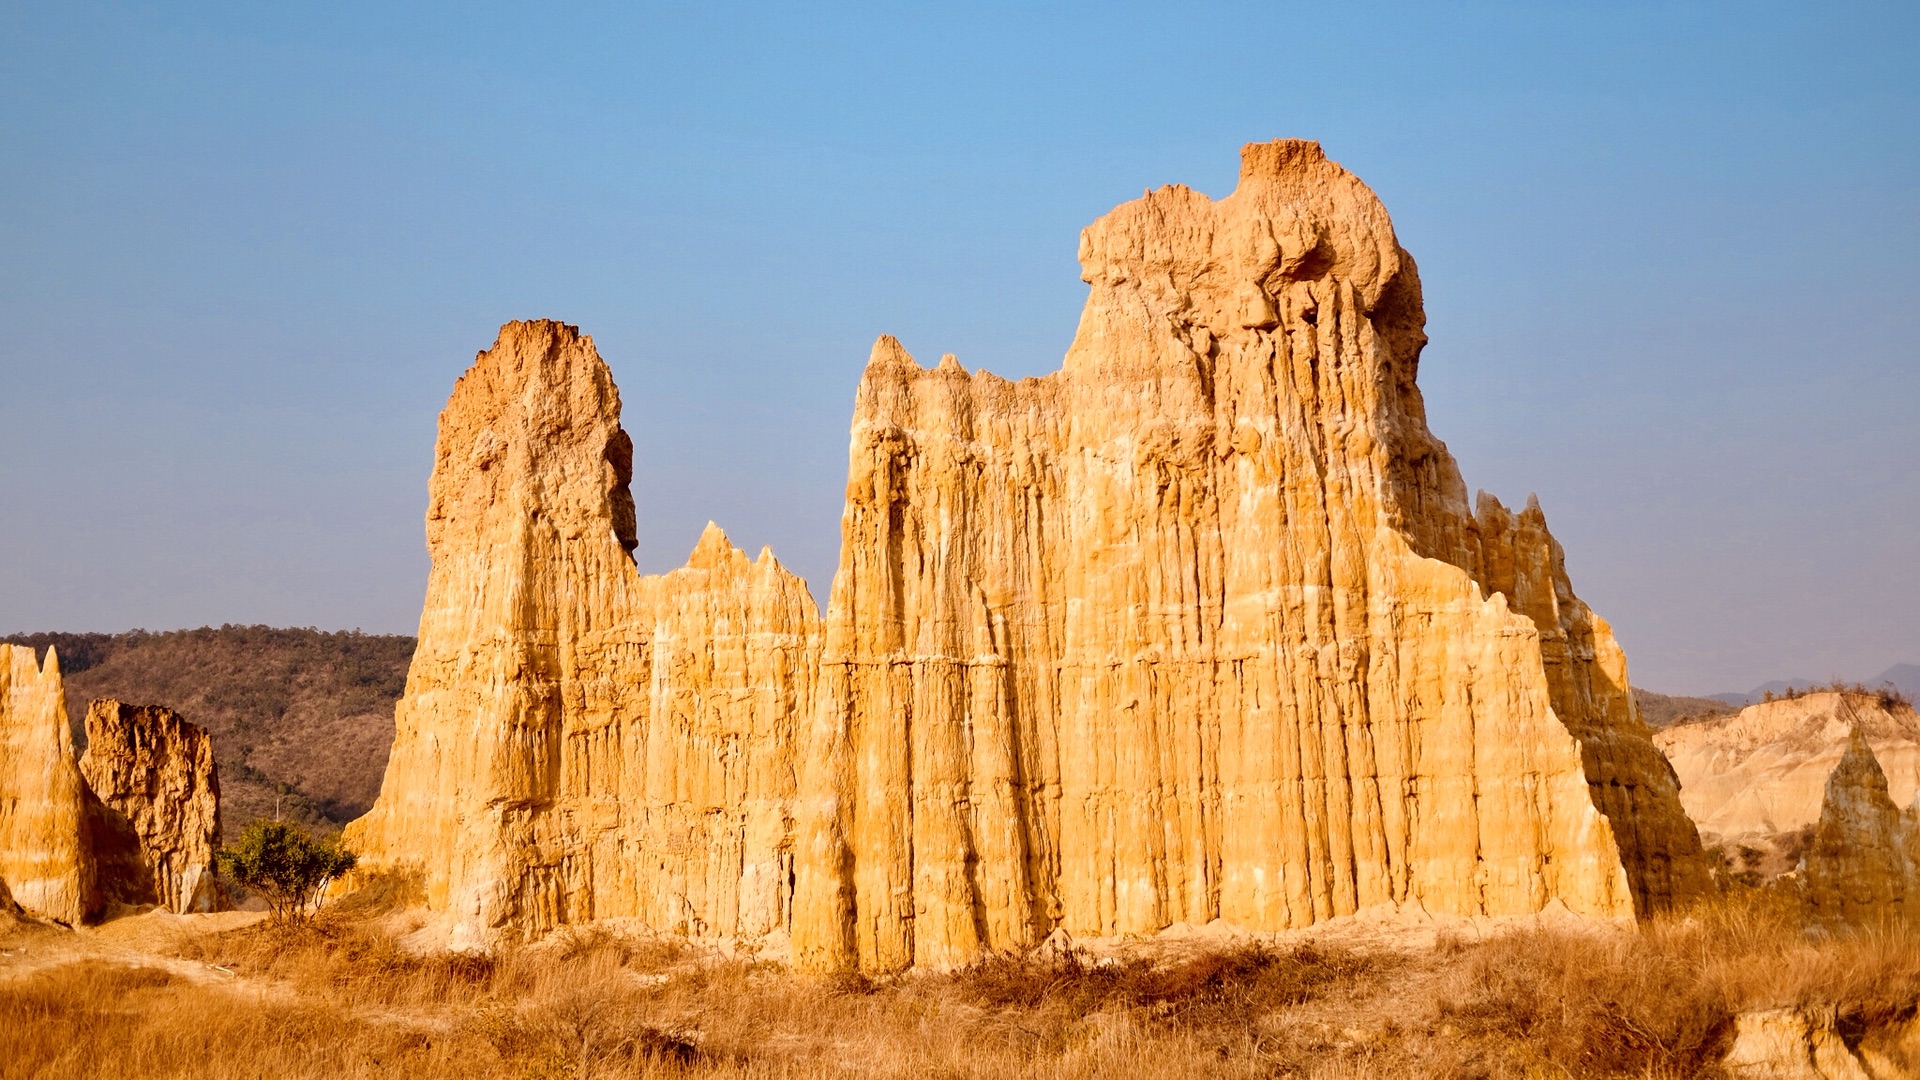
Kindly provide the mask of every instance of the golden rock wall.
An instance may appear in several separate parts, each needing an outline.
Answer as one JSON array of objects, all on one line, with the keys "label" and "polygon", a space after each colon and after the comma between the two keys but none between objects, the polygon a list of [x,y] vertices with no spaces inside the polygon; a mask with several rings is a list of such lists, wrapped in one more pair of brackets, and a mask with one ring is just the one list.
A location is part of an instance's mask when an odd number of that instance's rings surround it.
[{"label": "golden rock wall", "polygon": [[0,879],[6,882],[16,903],[30,912],[76,925],[95,913],[100,904],[84,815],[85,783],[77,766],[56,654],[49,648],[43,665],[35,663],[33,648],[0,644]]},{"label": "golden rock wall", "polygon": [[[107,819],[90,828],[95,856],[128,847],[128,867],[100,875],[110,895],[114,878],[131,887],[126,896],[143,899],[179,913],[209,911],[215,906],[213,853],[219,837],[219,787],[211,737],[164,706],[131,705],[107,698],[91,701],[86,719],[88,745],[78,764],[85,781],[101,805],[95,811]],[[130,833],[131,845],[113,844],[104,834]]]},{"label": "golden rock wall", "polygon": [[1220,918],[1257,930],[1295,927],[1387,902],[1464,915],[1531,912],[1556,899],[1577,912],[1618,917],[1705,888],[1704,863],[1666,767],[1632,713],[1623,658],[1605,625],[1576,600],[1536,506],[1515,519],[1490,501],[1476,520],[1446,448],[1428,432],[1414,374],[1424,337],[1418,278],[1373,193],[1305,141],[1248,146],[1237,191],[1220,202],[1175,185],[1119,208],[1082,233],[1080,263],[1092,291],[1061,372],[1013,384],[946,359],[924,370],[888,338],[876,345],[857,399],[843,535],[801,796],[795,955],[815,968],[949,966],[1034,943],[1056,926],[1081,935],[1141,933]]},{"label": "golden rock wall", "polygon": [[1239,189],[1220,201],[1174,186],[1118,208],[1082,233],[1080,259],[1091,294],[1061,372],[1013,383],[947,359],[923,369],[890,337],[876,344],[856,398],[839,568],[824,621],[801,584],[765,553],[751,562],[711,527],[685,568],[654,578],[634,571],[631,454],[612,381],[589,340],[557,322],[512,323],[460,381],[441,419],[427,528],[434,569],[381,801],[348,832],[369,867],[415,873],[460,944],[592,917],[632,916],[664,931],[743,938],[790,930],[796,962],[820,970],[955,966],[1047,936],[1142,933],[1219,918],[1262,931],[1296,927],[1386,903],[1456,914],[1526,914],[1556,902],[1593,917],[1628,917],[1704,891],[1705,863],[1667,767],[1632,710],[1623,658],[1606,625],[1576,598],[1537,505],[1515,515],[1486,498],[1475,513],[1446,447],[1427,430],[1416,378],[1424,321],[1417,274],[1374,194],[1307,141],[1246,147]]},{"label": "golden rock wall", "polygon": [[785,930],[787,919],[793,718],[810,698],[819,619],[805,587],[766,552],[751,561],[711,527],[684,568],[660,577],[635,571],[630,438],[620,429],[618,392],[591,342],[570,326],[544,321],[510,324],[460,381],[441,416],[427,525],[432,567],[419,637],[381,798],[347,833],[369,867],[416,873],[433,908],[448,913],[455,945],[592,918],[638,917],[663,930],[735,938]]}]

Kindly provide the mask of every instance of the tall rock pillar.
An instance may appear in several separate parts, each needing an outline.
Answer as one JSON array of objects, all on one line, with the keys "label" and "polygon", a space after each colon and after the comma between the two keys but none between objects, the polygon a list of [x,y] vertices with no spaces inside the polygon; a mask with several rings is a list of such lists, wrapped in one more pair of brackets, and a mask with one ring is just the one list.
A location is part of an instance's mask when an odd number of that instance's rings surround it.
[{"label": "tall rock pillar", "polygon": [[85,783],[76,763],[57,657],[50,647],[43,665],[36,665],[32,648],[0,644],[0,879],[6,882],[16,902],[26,910],[75,925],[97,912],[100,902],[84,816]]},{"label": "tall rock pillar", "polygon": [[[1579,913],[1618,918],[1671,901],[1705,879],[1699,849],[1664,766],[1625,703],[1625,665],[1604,626],[1573,598],[1543,523],[1520,544],[1476,520],[1454,461],[1427,428],[1415,374],[1425,338],[1418,275],[1375,195],[1308,141],[1246,146],[1237,191],[1218,202],[1176,184],[1118,208],[1082,232],[1079,258],[1090,295],[1061,371],[1015,384],[947,358],[925,369],[887,337],[877,343],[857,395],[841,545],[798,804],[795,956],[815,968],[949,966],[1031,944],[1056,927],[1077,935],[1149,934],[1180,920],[1282,930],[1388,903],[1458,914],[1524,914],[1556,901]],[[1622,779],[1645,794],[1616,797]]]},{"label": "tall rock pillar", "polygon": [[[88,746],[79,763],[82,774],[110,821],[102,822],[95,832],[129,830],[133,841],[131,854],[134,865],[118,875],[126,879],[138,875],[141,894],[176,913],[210,911],[215,903],[213,856],[220,829],[218,779],[211,738],[201,729],[161,706],[135,706],[104,698],[91,702],[86,720]],[[96,854],[107,845],[95,840]]]}]

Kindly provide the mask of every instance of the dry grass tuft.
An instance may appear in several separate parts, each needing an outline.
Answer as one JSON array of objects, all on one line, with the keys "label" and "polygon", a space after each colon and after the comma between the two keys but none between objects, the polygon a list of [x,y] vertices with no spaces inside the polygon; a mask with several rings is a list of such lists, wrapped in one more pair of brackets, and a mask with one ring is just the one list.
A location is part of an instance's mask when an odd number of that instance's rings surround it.
[{"label": "dry grass tuft", "polygon": [[771,965],[702,957],[681,943],[631,939],[589,926],[492,957],[410,954],[372,923],[332,917],[305,926],[257,927],[183,941],[173,972],[84,961],[10,978],[0,968],[0,1078],[345,1077],[607,1078],[888,1077],[1000,1078],[1371,1077],[1713,1077],[1740,1010],[1830,1004],[1855,1040],[1912,1021],[1920,992],[1920,938],[1908,927],[1837,935],[1809,927],[1790,906],[1757,892],[1624,932],[1605,928],[1543,927],[1413,954],[1358,953],[1325,946],[1248,946],[1179,957],[1095,961],[1085,956],[994,960],[965,971],[879,982],[803,979]]}]

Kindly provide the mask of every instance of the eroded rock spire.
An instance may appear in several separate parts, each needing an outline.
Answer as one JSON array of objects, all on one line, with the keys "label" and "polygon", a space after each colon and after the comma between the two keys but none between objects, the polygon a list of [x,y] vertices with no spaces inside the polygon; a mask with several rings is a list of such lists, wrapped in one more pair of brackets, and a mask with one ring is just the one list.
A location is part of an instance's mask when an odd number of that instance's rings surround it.
[{"label": "eroded rock spire", "polygon": [[1464,915],[1533,913],[1552,903],[1604,919],[1657,909],[1708,887],[1699,841],[1628,697],[1625,662],[1605,623],[1577,599],[1537,503],[1514,515],[1489,498],[1475,511],[1446,447],[1428,431],[1415,375],[1425,336],[1418,275],[1373,192],[1307,141],[1247,146],[1238,190],[1219,201],[1174,185],[1118,208],[1083,231],[1079,259],[1091,294],[1060,372],[1014,384],[949,357],[924,369],[891,337],[876,342],[856,398],[840,563],[823,623],[802,585],[767,554],[751,563],[712,525],[681,571],[645,578],[632,569],[631,445],[619,428],[617,394],[590,341],[558,322],[512,323],[460,381],[441,419],[427,533],[434,571],[382,798],[350,834],[373,867],[416,873],[461,942],[599,916],[636,915],[660,930],[743,937],[791,930],[795,960],[814,969],[945,967],[1036,944],[1056,928],[1077,935],[1152,933],[1178,921],[1277,931],[1389,903]]}]

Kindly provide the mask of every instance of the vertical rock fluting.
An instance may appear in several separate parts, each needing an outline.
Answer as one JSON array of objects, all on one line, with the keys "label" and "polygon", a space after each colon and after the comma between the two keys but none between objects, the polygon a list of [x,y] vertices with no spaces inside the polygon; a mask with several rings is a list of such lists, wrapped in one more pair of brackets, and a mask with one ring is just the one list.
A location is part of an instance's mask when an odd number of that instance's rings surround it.
[{"label": "vertical rock fluting", "polygon": [[32,648],[0,644],[0,880],[6,881],[17,904],[31,912],[75,925],[96,913],[100,906],[93,855],[87,840],[85,810],[86,786],[77,766],[57,658],[50,648],[43,664],[36,664]]},{"label": "vertical rock fluting", "polygon": [[1920,805],[1903,811],[1890,797],[1887,779],[1864,733],[1857,727],[1851,732],[1847,748],[1827,781],[1821,814],[1799,869],[1808,901],[1816,915],[1837,921],[1868,925],[1890,918],[1920,916]]},{"label": "vertical rock fluting", "polygon": [[856,398],[839,568],[823,623],[801,583],[765,554],[751,562],[711,527],[685,568],[654,578],[632,568],[631,444],[618,425],[618,396],[590,341],[557,322],[511,323],[461,380],[441,417],[427,528],[434,569],[381,800],[348,834],[369,868],[416,873],[459,944],[586,918],[631,915],[660,930],[739,937],[792,929],[795,960],[814,969],[948,967],[1035,944],[1048,934],[1122,935],[1220,919],[1271,931],[1393,903],[1454,914],[1527,914],[1554,903],[1600,918],[1649,911],[1705,891],[1706,866],[1666,765],[1633,712],[1623,657],[1604,622],[1577,599],[1537,504],[1515,515],[1488,498],[1475,510],[1446,447],[1427,430],[1415,372],[1425,338],[1418,277],[1374,194],[1306,141],[1248,146],[1237,192],[1219,201],[1173,186],[1119,208],[1083,232],[1080,263],[1092,291],[1061,372],[1013,383],[946,359],[925,370],[889,337],[876,344]]},{"label": "vertical rock fluting", "polygon": [[1516,516],[1484,491],[1477,498],[1475,524],[1480,546],[1476,574],[1484,589],[1505,595],[1513,609],[1529,618],[1540,632],[1542,658],[1555,714],[1578,739],[1591,796],[1612,826],[1639,913],[1646,914],[1680,901],[1706,896],[1713,888],[1697,827],[1681,805],[1678,775],[1637,714],[1629,687],[1625,656],[1613,638],[1610,626],[1573,593],[1561,545],[1551,536],[1536,498]]},{"label": "vertical rock fluting", "polygon": [[856,402],[841,564],[834,583],[799,804],[795,957],[812,968],[948,966],[1033,943],[1055,926],[1076,934],[1140,933],[1219,917],[1257,929],[1291,928],[1388,901],[1465,914],[1532,912],[1555,900],[1589,915],[1625,916],[1705,889],[1705,865],[1667,769],[1632,712],[1622,656],[1605,625],[1576,599],[1536,506],[1515,518],[1489,501],[1476,519],[1446,447],[1427,431],[1415,374],[1424,335],[1418,278],[1373,193],[1306,141],[1248,146],[1237,192],[1218,202],[1176,185],[1119,208],[1082,233],[1081,265],[1092,290],[1062,372],[1013,384],[946,359],[924,370],[889,338],[876,345]]},{"label": "vertical rock fluting", "polygon": [[211,738],[203,731],[162,706],[135,706],[103,698],[90,704],[86,721],[88,745],[78,764],[106,819],[93,828],[95,854],[124,847],[101,835],[129,833],[134,842],[129,865],[101,877],[112,893],[110,877],[122,883],[126,900],[149,900],[180,914],[214,909],[213,851],[219,835],[219,788]]},{"label": "vertical rock fluting", "polygon": [[648,578],[635,571],[630,439],[619,426],[619,394],[590,340],[563,323],[510,323],[458,383],[441,418],[427,524],[432,567],[419,635],[381,798],[347,833],[367,868],[418,874],[431,906],[448,914],[456,946],[589,918],[638,917],[662,931],[750,937],[786,927],[794,719],[810,696],[820,620],[804,585],[766,552],[751,562],[711,527],[686,568]]}]

